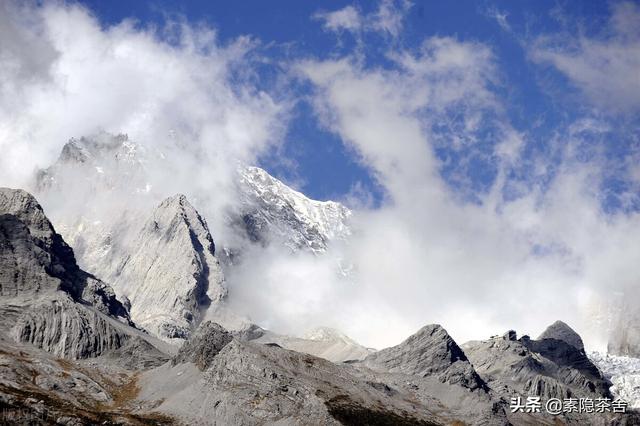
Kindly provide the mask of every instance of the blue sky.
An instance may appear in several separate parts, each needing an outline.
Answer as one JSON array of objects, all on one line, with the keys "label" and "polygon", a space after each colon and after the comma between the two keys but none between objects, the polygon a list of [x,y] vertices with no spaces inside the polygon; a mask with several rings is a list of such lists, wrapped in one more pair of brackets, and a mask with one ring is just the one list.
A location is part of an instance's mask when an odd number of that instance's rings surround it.
[{"label": "blue sky", "polygon": [[[104,26],[114,25],[127,18],[136,20],[138,26],[164,25],[167,18],[183,18],[192,24],[204,24],[215,28],[221,43],[230,43],[239,36],[248,35],[260,43],[259,52],[269,59],[269,63],[257,68],[261,87],[270,92],[272,82],[286,72],[286,61],[303,58],[339,58],[360,50],[368,69],[397,67],[387,59],[388,52],[400,49],[416,51],[425,39],[435,36],[480,43],[490,48],[497,64],[494,91],[502,98],[505,117],[514,128],[526,136],[523,159],[508,175],[515,181],[532,182],[530,158],[544,155],[553,166],[559,159],[560,134],[581,118],[599,120],[611,128],[604,133],[587,137],[582,142],[582,161],[589,161],[595,154],[617,165],[638,150],[638,111],[614,112],[590,103],[577,85],[553,65],[532,60],[530,48],[542,37],[558,37],[560,42],[571,43],[572,36],[606,40],[612,36],[607,24],[616,2],[503,1],[419,2],[408,6],[402,17],[402,30],[395,36],[383,32],[367,31],[355,35],[347,30],[333,32],[326,29],[317,14],[352,6],[363,16],[374,13],[379,4],[371,2],[305,2],[287,1],[265,2],[124,2],[85,2]],[[339,136],[320,125],[308,101],[309,86],[294,79],[287,82],[295,103],[282,151],[263,158],[262,164],[272,172],[301,187],[309,196],[320,199],[344,198],[359,182],[378,204],[384,193],[351,150],[342,144]],[[496,177],[496,164],[491,152],[496,142],[494,129],[488,124],[476,134],[479,141],[468,152],[452,149],[445,141],[435,147],[443,176],[453,188],[464,187],[469,200],[488,190]],[[639,208],[637,197],[624,207],[618,197],[620,192],[627,192],[632,185],[618,176],[606,176],[603,200],[606,209]],[[543,184],[552,176],[536,176],[536,183]],[[289,160],[285,166],[276,160],[283,156]],[[462,185],[458,174],[462,171],[467,181]],[[449,132],[456,130],[442,129],[444,139]]]}]

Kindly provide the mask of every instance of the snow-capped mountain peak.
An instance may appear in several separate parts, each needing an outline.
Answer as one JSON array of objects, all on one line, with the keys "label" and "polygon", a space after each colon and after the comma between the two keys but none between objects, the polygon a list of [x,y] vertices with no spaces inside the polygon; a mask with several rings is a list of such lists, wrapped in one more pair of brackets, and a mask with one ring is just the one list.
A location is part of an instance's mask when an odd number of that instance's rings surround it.
[{"label": "snow-capped mountain peak", "polygon": [[333,201],[316,201],[289,187],[259,167],[244,167],[239,170],[239,188],[242,218],[248,234],[254,240],[263,240],[270,237],[281,237],[288,246],[294,250],[304,248],[310,249],[315,252],[324,251],[331,240],[343,239],[349,236],[351,232],[347,223],[352,214],[350,210],[341,204]]}]

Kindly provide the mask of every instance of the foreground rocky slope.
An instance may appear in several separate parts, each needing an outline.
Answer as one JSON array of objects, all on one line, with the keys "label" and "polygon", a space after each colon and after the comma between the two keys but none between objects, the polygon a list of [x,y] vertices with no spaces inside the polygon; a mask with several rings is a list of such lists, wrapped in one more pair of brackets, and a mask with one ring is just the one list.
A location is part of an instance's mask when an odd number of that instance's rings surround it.
[{"label": "foreground rocky slope", "polygon": [[[102,371],[97,366],[106,364],[101,362],[88,369],[83,366],[87,359],[102,357],[116,366],[122,363],[130,365],[135,359],[156,361],[168,358],[151,343],[153,339],[132,327],[127,308],[117,300],[110,286],[78,268],[72,250],[56,232],[36,200],[26,191],[0,188],[0,407],[3,411],[2,421],[12,424],[92,424],[125,420],[135,423],[137,416],[129,417],[126,410],[119,409],[120,387],[130,382],[130,374],[121,369]],[[155,418],[142,416],[145,422]]]},{"label": "foreground rocky slope", "polygon": [[[490,398],[484,394],[486,415],[480,423],[473,418],[482,413],[456,407],[455,412],[441,401],[439,392],[449,388],[450,384],[442,384],[437,388],[415,388],[391,387],[381,380],[390,378],[363,367],[355,368],[350,364],[335,364],[320,358],[284,349],[274,344],[261,344],[233,339],[217,325],[205,324],[204,331],[195,334],[192,342],[172,363],[146,373],[141,378],[142,387],[141,398],[160,412],[172,413],[188,423],[196,423],[203,418],[215,419],[221,424],[401,424],[427,425],[445,424],[462,419],[480,424],[507,424],[504,410],[493,406]],[[421,377],[415,377],[416,383],[427,386]],[[472,409],[481,409],[482,405],[478,403]]]}]

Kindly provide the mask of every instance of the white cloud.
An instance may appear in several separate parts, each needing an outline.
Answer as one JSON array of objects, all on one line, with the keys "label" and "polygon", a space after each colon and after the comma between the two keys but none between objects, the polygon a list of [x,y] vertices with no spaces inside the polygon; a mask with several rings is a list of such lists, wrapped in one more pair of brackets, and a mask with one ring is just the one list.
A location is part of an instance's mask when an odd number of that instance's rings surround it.
[{"label": "white cloud", "polygon": [[345,8],[330,12],[317,12],[314,16],[314,18],[324,21],[323,27],[327,30],[337,32],[345,30],[347,31],[356,32],[360,30],[362,26],[362,18],[358,10],[352,6],[346,6]]},{"label": "white cloud", "polygon": [[588,36],[580,33],[575,36],[566,35],[540,37],[531,49],[531,56],[535,61],[551,64],[568,77],[596,106],[616,113],[636,112],[640,110],[640,41],[640,7],[636,3],[622,2],[613,5],[612,14],[607,26],[603,28],[601,37]]},{"label": "white cloud", "polygon": [[[284,108],[267,94],[255,89],[243,79],[242,71],[251,68],[253,41],[242,37],[227,45],[218,43],[214,30],[202,27],[195,28],[178,21],[159,29],[141,28],[128,21],[104,28],[84,7],[51,3],[41,7],[20,6],[11,2],[3,2],[0,17],[0,68],[3,76],[0,85],[0,183],[22,187],[37,166],[47,166],[58,154],[62,145],[71,137],[92,134],[99,130],[127,133],[136,142],[157,148],[183,143],[185,159],[191,152],[194,162],[207,163],[211,174],[211,183],[223,181],[235,160],[252,163],[271,144],[277,143],[282,128]],[[160,32],[172,42],[160,40]],[[190,174],[178,168],[177,174]]]},{"label": "white cloud", "polygon": [[501,29],[507,32],[511,32],[511,27],[508,21],[508,13],[502,12],[495,8],[490,8],[484,13],[489,17],[495,20],[498,25],[499,25]]},{"label": "white cloud", "polygon": [[370,13],[364,15],[355,7],[350,5],[338,10],[328,12],[324,11],[317,12],[313,17],[324,22],[323,27],[327,30],[334,32],[348,31],[357,34],[363,31],[373,31],[388,35],[394,38],[399,36],[403,27],[403,21],[412,4],[409,0],[381,0],[376,10]]},{"label": "white cloud", "polygon": [[393,37],[398,37],[403,27],[403,21],[406,14],[413,4],[407,0],[394,1],[396,0],[381,0],[378,9],[373,16],[371,23],[372,28],[387,33]]}]

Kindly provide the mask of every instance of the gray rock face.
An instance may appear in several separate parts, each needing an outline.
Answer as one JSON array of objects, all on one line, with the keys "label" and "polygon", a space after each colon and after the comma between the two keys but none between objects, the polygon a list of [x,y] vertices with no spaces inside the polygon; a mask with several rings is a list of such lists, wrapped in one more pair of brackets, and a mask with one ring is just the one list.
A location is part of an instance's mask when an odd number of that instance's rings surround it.
[{"label": "gray rock face", "polygon": [[173,365],[189,362],[193,363],[201,370],[206,370],[211,364],[215,356],[228,344],[233,340],[232,335],[226,330],[218,324],[207,321],[201,325],[192,335],[190,339],[182,345],[177,354],[172,361]]},{"label": "gray rock face", "polygon": [[74,299],[91,305],[103,313],[121,318],[124,322],[129,320],[129,314],[123,305],[117,300],[113,291],[108,285],[80,269],[76,263],[73,251],[56,232],[34,197],[24,191],[5,188],[0,188],[0,297],[28,297],[54,293],[59,290],[63,291]]},{"label": "gray rock face", "polygon": [[87,307],[80,305],[65,297],[58,297],[54,299],[38,304],[25,311],[23,315],[19,317],[12,331],[16,341],[34,345],[61,358],[79,359],[97,356],[111,350],[120,348],[129,338],[129,334],[116,327],[106,318],[101,314]]},{"label": "gray rock face", "polygon": [[562,321],[556,321],[547,328],[538,338],[538,340],[549,339],[554,339],[563,341],[571,345],[579,350],[584,351],[584,345],[581,338],[572,328]]},{"label": "gray rock face", "polygon": [[62,281],[48,274],[44,273],[47,266],[51,266],[51,259],[47,252],[36,245],[28,227],[16,216],[9,214],[2,214],[0,218],[0,295],[4,297],[13,297],[25,294],[31,294],[43,292],[50,292],[60,289]]},{"label": "gray rock face", "polygon": [[436,376],[442,383],[457,384],[472,390],[479,389],[486,389],[486,385],[473,368],[463,351],[440,325],[427,325],[399,345],[379,351],[368,356],[364,359],[363,364],[373,369],[421,377]]},{"label": "gray rock face", "polygon": [[143,424],[162,425],[174,424],[168,416],[161,416],[156,413],[133,413],[136,408],[133,404],[137,390],[137,371],[121,367],[120,363],[131,361],[121,357],[120,350],[126,350],[129,354],[132,347],[140,347],[137,342],[141,341],[137,337],[130,339],[124,347],[100,357],[81,360],[60,359],[31,345],[13,342],[0,332],[0,405],[2,409],[2,425],[72,425],[76,426],[105,424],[114,425],[139,425]]},{"label": "gray rock face", "polygon": [[167,341],[186,339],[199,322],[207,308],[221,302],[227,292],[222,271],[215,255],[214,243],[205,221],[189,203],[184,195],[177,195],[162,202],[140,231],[129,255],[124,258],[113,279],[113,285],[117,292],[127,298],[131,305],[131,316],[135,323],[143,327],[151,333]]},{"label": "gray rock face", "polygon": [[57,356],[72,359],[94,357],[122,346],[134,330],[127,326],[130,322],[127,310],[116,298],[113,291],[108,285],[80,269],[75,262],[73,251],[56,232],[34,197],[24,191],[2,188],[0,192],[0,272],[0,335],[9,336],[18,342],[31,344]]},{"label": "gray rock face", "polygon": [[581,349],[558,339],[531,340],[526,335],[514,341],[500,336],[483,342],[470,342],[464,345],[464,349],[477,371],[490,387],[499,391],[506,399],[515,395],[528,396],[538,396],[546,398],[591,397],[589,398],[610,397],[609,388],[611,384],[601,374]]}]

